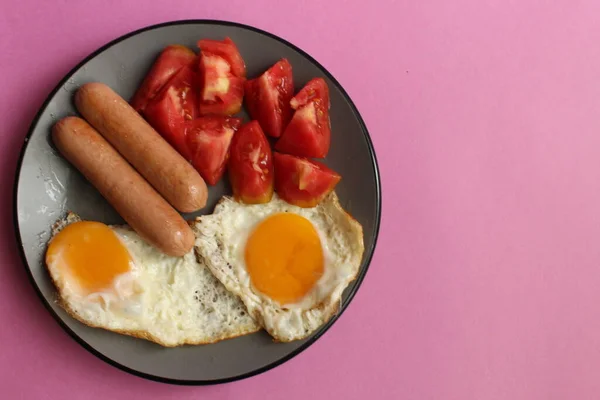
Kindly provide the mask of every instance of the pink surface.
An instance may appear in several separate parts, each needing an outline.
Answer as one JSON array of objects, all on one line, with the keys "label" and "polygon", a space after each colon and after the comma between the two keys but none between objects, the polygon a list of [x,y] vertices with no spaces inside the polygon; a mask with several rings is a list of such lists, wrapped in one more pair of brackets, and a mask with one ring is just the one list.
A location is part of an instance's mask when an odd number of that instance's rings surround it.
[{"label": "pink surface", "polygon": [[[90,398],[129,399],[363,399],[597,399],[600,394],[600,24],[598,1],[508,1],[504,0],[408,1],[295,0],[276,7],[273,2],[179,0],[173,7],[164,2],[132,1],[79,2],[19,0],[0,4],[0,74],[3,78],[0,112],[1,245],[0,314],[0,397],[5,399]],[[68,337],[46,312],[30,286],[16,250],[12,221],[11,190],[19,147],[34,114],[59,79],[82,58],[110,39],[146,25],[180,18],[214,18],[248,23],[272,32],[300,46],[324,64],[349,91],[369,127],[380,162],[384,199],[380,242],[363,286],[342,318],[315,345],[287,364],[249,380],[212,387],[177,387],[146,381],[115,369],[92,356]]]}]

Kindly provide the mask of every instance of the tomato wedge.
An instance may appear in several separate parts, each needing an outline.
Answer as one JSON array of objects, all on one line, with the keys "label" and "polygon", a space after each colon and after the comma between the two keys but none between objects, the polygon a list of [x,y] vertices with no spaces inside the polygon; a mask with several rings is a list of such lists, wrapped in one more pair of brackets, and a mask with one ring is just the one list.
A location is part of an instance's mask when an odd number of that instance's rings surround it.
[{"label": "tomato wedge", "polygon": [[196,64],[196,54],[187,47],[179,45],[170,45],[163,50],[154,63],[135,93],[130,102],[131,106],[139,112],[143,111],[149,102],[157,96],[163,87],[179,70],[185,66],[192,67]]},{"label": "tomato wedge", "polygon": [[223,42],[212,40],[201,40],[197,43],[201,50],[199,69],[200,92],[199,113],[203,115],[213,114],[224,115],[231,115],[240,111],[242,104],[246,71],[244,62],[236,46],[230,39],[226,38]]},{"label": "tomato wedge", "polygon": [[242,126],[234,136],[231,144],[229,166],[229,175],[235,199],[244,203],[251,204],[267,203],[271,200],[273,193],[273,183],[274,175],[271,149],[266,137],[257,121],[252,121]]},{"label": "tomato wedge", "polygon": [[184,122],[195,118],[197,113],[197,100],[195,90],[194,91],[196,75],[189,67],[183,67],[176,75],[171,78],[158,95],[147,105],[143,114],[148,122],[182,155],[189,160],[192,154],[189,151],[185,138]]},{"label": "tomato wedge", "polygon": [[245,82],[245,91],[246,95],[245,99],[247,108],[251,117],[258,121],[266,134],[273,137],[280,137],[290,120],[292,115],[292,111],[289,103],[293,95],[294,88],[293,81],[292,68],[287,59],[282,59],[275,64],[259,77]]},{"label": "tomato wedge", "polygon": [[329,150],[331,132],[329,114],[330,101],[328,86],[323,78],[315,78],[307,83],[290,102],[291,107],[295,110],[293,117],[275,147],[277,151],[301,157],[314,158],[322,158],[326,156]]},{"label": "tomato wedge", "polygon": [[240,126],[242,121],[238,118],[218,116],[205,116],[186,122],[185,127],[186,142],[190,152],[192,164],[208,184],[215,185],[223,175],[229,155],[229,150],[231,142],[235,132]]},{"label": "tomato wedge", "polygon": [[230,65],[232,74],[237,77],[246,78],[246,68],[245,63],[235,43],[228,37],[227,37],[222,41],[207,39],[198,40],[197,45],[204,54],[210,54],[218,56],[224,59]]},{"label": "tomato wedge", "polygon": [[334,171],[330,169],[322,163],[295,156],[274,152],[275,184],[275,190],[282,199],[291,204],[306,208],[313,207],[320,203],[334,188],[341,179],[341,176]]}]

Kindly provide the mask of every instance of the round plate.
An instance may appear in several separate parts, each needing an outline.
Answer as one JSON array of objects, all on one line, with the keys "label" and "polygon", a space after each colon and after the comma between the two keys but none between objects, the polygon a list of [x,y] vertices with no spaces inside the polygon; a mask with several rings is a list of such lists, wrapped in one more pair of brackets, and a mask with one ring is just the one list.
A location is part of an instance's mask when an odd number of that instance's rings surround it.
[{"label": "round plate", "polygon": [[[326,331],[349,303],[363,279],[373,254],[380,223],[381,195],[378,169],[372,144],[363,120],[344,89],[317,61],[293,45],[269,33],[247,26],[219,21],[192,20],[172,22],[149,27],[133,32],[111,42],[90,55],[70,72],[51,93],[36,117],[25,140],[17,173],[15,189],[15,223],[22,256],[33,284],[47,308],[66,331],[86,349],[111,364],[136,375],[164,382],[184,384],[202,384],[219,383],[248,377],[267,370],[288,360],[305,349]],[[107,84],[127,99],[131,97],[159,53],[166,45],[179,43],[194,49],[199,38],[222,39],[227,36],[233,38],[246,62],[249,77],[257,76],[283,56],[292,63],[296,91],[313,77],[324,77],[330,87],[332,138],[331,149],[325,162],[343,176],[336,190],[344,208],[360,222],[364,229],[365,251],[359,277],[345,290],[341,312],[308,339],[285,344],[275,342],[263,331],[251,335],[202,346],[186,346],[168,349],[149,342],[86,326],[68,316],[56,303],[56,292],[42,263],[51,225],[71,209],[83,218],[113,224],[124,223],[121,218],[83,177],[56,152],[49,135],[52,124],[65,116],[77,114],[72,102],[73,92],[84,83],[96,80]],[[207,207],[198,214],[210,212],[221,195],[230,193],[224,179],[221,184],[211,188]]]}]

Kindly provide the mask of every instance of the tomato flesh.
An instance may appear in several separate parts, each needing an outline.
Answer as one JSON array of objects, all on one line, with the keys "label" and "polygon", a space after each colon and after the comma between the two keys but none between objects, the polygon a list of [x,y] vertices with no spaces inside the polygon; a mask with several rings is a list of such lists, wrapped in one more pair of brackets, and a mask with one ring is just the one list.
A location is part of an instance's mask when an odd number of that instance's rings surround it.
[{"label": "tomato flesh", "polygon": [[226,62],[230,65],[232,74],[237,77],[244,78],[246,77],[246,68],[245,63],[235,43],[227,36],[223,41],[204,39],[198,41],[197,45],[204,54],[210,54],[218,56],[226,60]]},{"label": "tomato flesh", "polygon": [[256,79],[250,80],[245,83],[246,103],[250,116],[258,121],[266,134],[273,137],[280,137],[284,129],[290,121],[292,114],[290,103],[294,90],[292,68],[287,59],[282,59],[275,64]]},{"label": "tomato flesh", "polygon": [[178,72],[185,66],[193,68],[196,63],[196,54],[187,47],[179,45],[170,45],[163,50],[154,63],[135,93],[130,102],[131,106],[139,112],[143,112],[149,102],[156,97],[167,82]]},{"label": "tomato flesh", "polygon": [[195,84],[196,74],[188,67],[183,67],[176,75],[171,78],[161,91],[147,106],[143,114],[151,125],[182,155],[189,160],[191,156],[185,140],[185,135],[184,122],[195,118],[197,113],[197,100],[195,90]]},{"label": "tomato flesh", "polygon": [[275,186],[275,190],[282,199],[291,204],[307,208],[316,206],[334,189],[341,179],[341,176],[320,162],[309,160],[305,158],[274,152]]},{"label": "tomato flesh", "polygon": [[324,158],[329,151],[331,134],[329,112],[330,104],[328,86],[323,78],[315,78],[307,83],[290,102],[291,107],[295,110],[293,117],[275,147],[277,151],[301,157],[314,158]]},{"label": "tomato flesh", "polygon": [[266,137],[257,121],[251,121],[240,128],[233,138],[231,145],[229,163],[228,167],[230,180],[236,200],[249,204],[268,203],[272,199],[274,175],[271,149]]},{"label": "tomato flesh", "polygon": [[225,41],[203,40],[198,42],[201,52],[199,66],[200,99],[199,106],[199,114],[204,115],[214,114],[223,115],[231,115],[240,111],[244,95],[245,65],[237,48],[228,37]]},{"label": "tomato flesh", "polygon": [[229,156],[230,145],[235,132],[241,124],[241,119],[237,118],[218,116],[204,116],[185,123],[185,133],[187,146],[191,155],[191,163],[209,185],[215,185],[221,178],[224,172]]}]

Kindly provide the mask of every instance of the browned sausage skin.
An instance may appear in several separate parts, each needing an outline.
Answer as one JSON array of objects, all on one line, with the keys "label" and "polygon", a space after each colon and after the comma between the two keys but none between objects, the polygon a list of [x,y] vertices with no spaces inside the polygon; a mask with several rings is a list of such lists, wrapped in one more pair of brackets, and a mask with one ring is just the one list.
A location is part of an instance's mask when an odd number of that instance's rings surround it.
[{"label": "browned sausage skin", "polygon": [[97,189],[135,231],[148,242],[167,254],[173,256],[183,256],[191,250],[194,242],[194,235],[189,226],[177,211],[172,207],[167,202],[108,142],[83,119],[76,117],[67,117],[56,123],[52,130],[52,140],[63,156],[77,168]]},{"label": "browned sausage skin", "polygon": [[135,169],[171,204],[181,212],[191,212],[199,210],[206,205],[207,195],[207,186],[199,173],[148,124],[128,103],[108,86],[101,83],[88,83],[79,88],[75,96],[75,103],[79,111],[83,116],[108,142],[112,144]]}]

